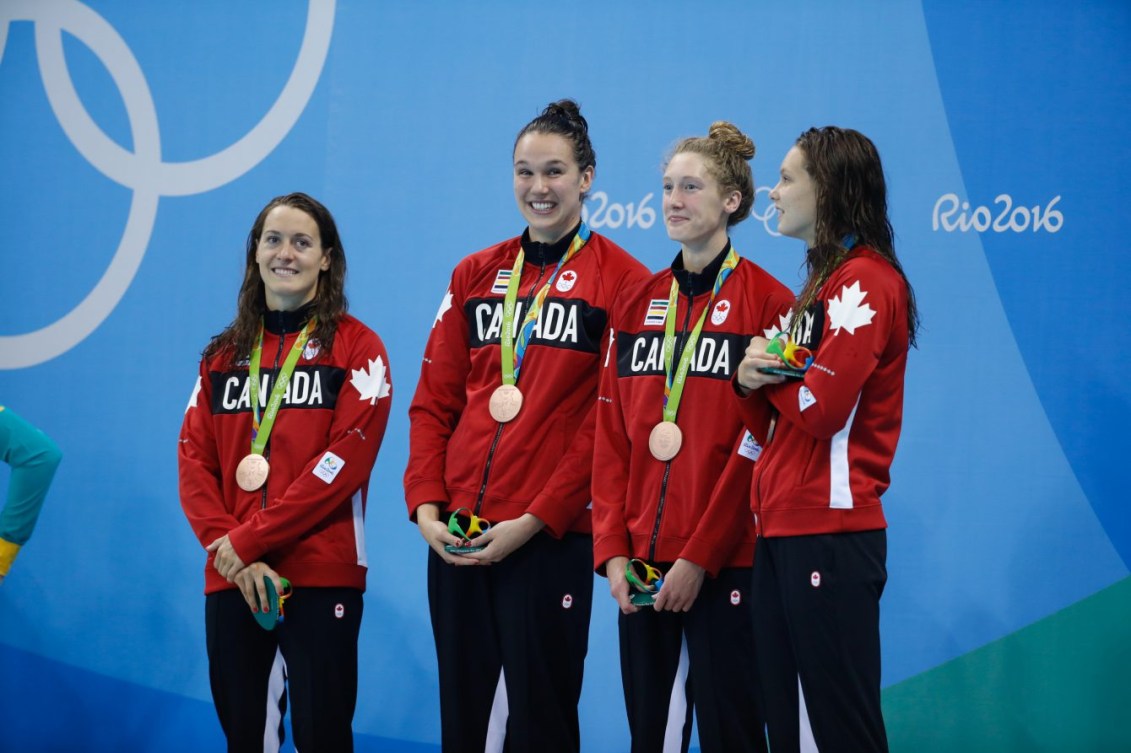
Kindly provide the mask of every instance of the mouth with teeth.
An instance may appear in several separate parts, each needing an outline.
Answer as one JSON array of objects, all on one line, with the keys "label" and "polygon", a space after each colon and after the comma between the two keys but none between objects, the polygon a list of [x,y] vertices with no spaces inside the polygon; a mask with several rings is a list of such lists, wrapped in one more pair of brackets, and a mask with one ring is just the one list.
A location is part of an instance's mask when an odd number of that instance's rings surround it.
[{"label": "mouth with teeth", "polygon": [[277,268],[271,268],[272,273],[279,276],[288,277],[295,276],[298,274],[298,270],[291,268]]},{"label": "mouth with teeth", "polygon": [[529,205],[535,213],[548,214],[553,210],[556,204],[552,202],[540,201],[532,201]]}]

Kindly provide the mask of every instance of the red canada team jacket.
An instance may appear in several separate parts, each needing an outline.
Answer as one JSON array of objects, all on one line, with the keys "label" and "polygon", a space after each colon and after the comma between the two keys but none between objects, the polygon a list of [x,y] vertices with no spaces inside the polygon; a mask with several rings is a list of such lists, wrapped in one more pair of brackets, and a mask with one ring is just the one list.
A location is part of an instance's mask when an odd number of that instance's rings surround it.
[{"label": "red canada team jacket", "polygon": [[753,334],[773,334],[794,300],[791,292],[757,265],[743,258],[722,286],[704,322],[676,416],[684,441],[678,454],[666,463],[652,457],[647,443],[652,428],[661,420],[665,380],[663,346],[668,302],[673,275],[680,281],[675,326],[676,340],[673,369],[705,305],[729,245],[701,274],[689,275],[681,259],[632,290],[614,310],[615,341],[601,379],[594,458],[593,522],[595,567],[601,573],[610,557],[627,556],[668,563],[684,557],[715,575],[720,567],[751,566],[755,534],[748,498],[751,470],[761,448],[749,437],[734,406],[730,381]]},{"label": "red canada team jacket", "polygon": [[[202,547],[227,534],[238,556],[247,564],[262,560],[297,586],[365,588],[366,561],[363,528],[368,480],[386,428],[392,394],[387,353],[378,335],[348,314],[339,322],[331,353],[310,340],[295,368],[264,453],[271,465],[265,487],[250,493],[238,488],[235,478],[236,465],[250,451],[252,418],[246,358],[234,367],[224,351],[201,361],[199,378],[183,420],[178,454],[181,504]],[[260,391],[261,417],[274,379],[305,320],[306,310],[268,313],[265,319]],[[205,593],[236,587],[217,574],[209,554],[206,566]]]},{"label": "red canada team jacket", "polygon": [[[804,313],[799,342],[814,351],[814,362],[802,380],[764,387],[737,401],[747,427],[765,447],[752,481],[752,504],[762,536],[770,537],[871,530],[886,528],[880,497],[890,484],[889,471],[900,433],[903,407],[904,377],[909,346],[907,289],[903,278],[880,255],[866,247],[857,247],[819,290],[817,302]],[[776,425],[767,444],[771,416],[777,413]]]},{"label": "red canada team jacket", "polygon": [[410,409],[410,455],[403,482],[410,519],[422,503],[439,503],[445,511],[466,507],[492,522],[514,519],[529,511],[543,521],[549,534],[559,537],[568,531],[591,531],[589,511],[596,386],[604,353],[607,313],[625,285],[645,277],[648,271],[621,248],[594,231],[585,247],[562,268],[542,307],[516,383],[525,398],[519,415],[506,425],[495,421],[488,412],[489,395],[501,384],[500,338],[506,282],[522,242],[527,246],[514,322],[515,333],[532,298],[549,278],[574,234],[551,246],[530,243],[525,233],[464,258],[455,269],[426,346],[419,382]]}]

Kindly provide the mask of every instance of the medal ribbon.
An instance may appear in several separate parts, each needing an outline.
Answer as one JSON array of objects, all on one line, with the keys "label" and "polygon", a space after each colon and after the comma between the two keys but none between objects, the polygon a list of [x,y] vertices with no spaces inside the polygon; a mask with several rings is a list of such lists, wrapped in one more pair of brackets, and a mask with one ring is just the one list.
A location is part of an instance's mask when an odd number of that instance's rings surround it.
[{"label": "medal ribbon", "polygon": [[708,302],[691,333],[681,355],[677,369],[673,375],[673,358],[675,343],[675,322],[679,290],[678,280],[673,277],[665,323],[664,353],[665,377],[663,412],[663,420],[674,423],[691,361],[706,318],[720,289],[740,260],[740,256],[732,245],[730,250],[723,262],[715,280]]},{"label": "medal ribbon", "polygon": [[567,251],[559,261],[552,274],[543,287],[539,290],[521,323],[517,343],[512,340],[513,324],[524,259],[524,252],[521,247],[516,258],[508,284],[504,300],[502,330],[500,338],[501,345],[502,377],[503,384],[514,385],[518,378],[521,366],[530,337],[544,301],[561,268],[583,248],[590,236],[590,230],[586,223],[582,222]]},{"label": "medal ribbon", "polygon": [[251,453],[262,456],[290,378],[309,337],[310,332],[315,326],[317,318],[312,318],[304,325],[286,358],[273,384],[266,408],[261,422],[259,412],[259,375],[263,338],[263,324],[261,319],[258,337],[249,362],[249,389],[253,412]]}]

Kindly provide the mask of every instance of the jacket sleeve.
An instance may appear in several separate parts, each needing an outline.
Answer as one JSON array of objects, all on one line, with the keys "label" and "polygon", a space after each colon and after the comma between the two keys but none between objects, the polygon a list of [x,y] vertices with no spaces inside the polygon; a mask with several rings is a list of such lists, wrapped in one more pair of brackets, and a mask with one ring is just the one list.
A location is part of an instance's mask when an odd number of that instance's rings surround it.
[{"label": "jacket sleeve", "polygon": [[62,455],[55,443],[45,434],[20,417],[9,408],[0,405],[0,458],[12,467],[5,504],[0,509],[0,576],[6,575],[19,550],[30,538]]},{"label": "jacket sleeve", "polygon": [[201,545],[205,547],[238,526],[239,522],[225,504],[221,484],[222,475],[212,416],[212,389],[207,359],[202,359],[196,383],[183,419],[178,448],[178,469],[180,501],[188,522]]},{"label": "jacket sleeve", "polygon": [[713,577],[725,565],[747,529],[751,513],[749,502],[751,480],[754,463],[760,448],[746,441],[748,431],[742,430],[733,446],[726,465],[714,486],[707,506],[679,556],[702,567]]},{"label": "jacket sleeve", "polygon": [[[753,296],[760,300],[751,301],[751,311],[755,312],[756,325],[752,334],[770,337],[782,328],[788,320],[788,315],[794,300],[792,293],[777,280],[766,274],[764,279],[766,288],[753,290]],[[735,374],[731,381],[740,417],[755,441],[760,447],[767,443],[772,420],[777,415],[774,407],[768,400],[766,388],[755,390],[745,397],[742,393]]]},{"label": "jacket sleeve", "polygon": [[610,325],[608,349],[600,380],[596,411],[596,437],[593,456],[593,478],[600,480],[592,485],[592,515],[595,570],[603,574],[608,560],[616,556],[631,556],[631,544],[625,516],[631,447],[629,440],[619,388],[615,326]]},{"label": "jacket sleeve", "polygon": [[443,298],[425,349],[418,384],[409,409],[410,427],[409,457],[404,477],[404,486],[409,518],[415,520],[416,508],[425,503],[448,503],[448,497],[444,481],[448,444],[466,405],[466,384],[470,368],[470,355],[468,343],[468,325],[464,303],[466,295],[460,282],[464,276],[461,265],[454,272],[448,289]]},{"label": "jacket sleeve", "polygon": [[[527,510],[544,522],[549,533],[560,538],[577,518],[584,513],[592,498],[593,461],[597,416],[597,402],[590,407],[567,452]],[[647,270],[634,260],[621,269],[607,290],[603,308],[608,312],[612,311],[615,301],[636,282],[647,277]],[[609,357],[609,344],[605,343],[599,356],[603,364]]]},{"label": "jacket sleeve", "polygon": [[896,317],[906,316],[905,290],[901,278],[882,261],[866,258],[855,258],[846,262],[827,282],[819,300],[826,313],[823,332],[813,363],[800,382],[772,385],[762,389],[783,419],[816,439],[829,439],[846,426],[858,402],[863,386],[878,364],[890,337]]},{"label": "jacket sleeve", "polygon": [[[326,449],[310,460],[283,493],[227,534],[233,547],[245,564],[257,560],[266,553],[289,545],[315,527],[368,482],[386,427],[392,399],[392,387],[385,347],[376,334],[364,328],[349,342],[346,362],[347,376],[338,395]],[[335,346],[345,345],[340,334]]]}]

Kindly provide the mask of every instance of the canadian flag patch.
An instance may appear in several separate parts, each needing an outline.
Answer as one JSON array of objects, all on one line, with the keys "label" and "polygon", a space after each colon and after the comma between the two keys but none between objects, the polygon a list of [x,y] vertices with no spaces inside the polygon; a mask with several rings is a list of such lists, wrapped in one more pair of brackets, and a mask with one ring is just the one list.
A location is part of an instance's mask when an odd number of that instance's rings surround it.
[{"label": "canadian flag patch", "polygon": [[731,309],[731,305],[728,300],[723,299],[718,301],[714,307],[711,316],[711,323],[717,326],[721,325],[725,322]]},{"label": "canadian flag patch", "polygon": [[566,270],[558,277],[555,286],[559,292],[567,292],[572,289],[578,280],[578,276],[576,272],[572,270]]}]

